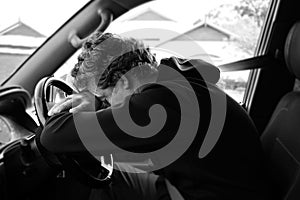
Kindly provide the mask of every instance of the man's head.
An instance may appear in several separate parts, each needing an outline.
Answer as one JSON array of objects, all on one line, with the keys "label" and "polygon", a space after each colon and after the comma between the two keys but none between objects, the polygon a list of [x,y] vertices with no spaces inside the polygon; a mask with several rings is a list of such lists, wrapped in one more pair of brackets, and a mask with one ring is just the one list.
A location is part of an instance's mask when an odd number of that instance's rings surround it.
[{"label": "man's head", "polygon": [[73,78],[73,85],[77,87],[79,91],[88,90],[98,96],[105,97],[111,102],[118,103],[123,101],[125,97],[133,93],[134,90],[143,84],[155,81],[157,74],[157,63],[153,54],[151,54],[149,49],[140,41],[130,38],[124,38],[115,34],[107,33],[103,34],[96,32],[87,39],[83,45],[81,54],[78,57],[78,61],[72,70],[71,75]]}]

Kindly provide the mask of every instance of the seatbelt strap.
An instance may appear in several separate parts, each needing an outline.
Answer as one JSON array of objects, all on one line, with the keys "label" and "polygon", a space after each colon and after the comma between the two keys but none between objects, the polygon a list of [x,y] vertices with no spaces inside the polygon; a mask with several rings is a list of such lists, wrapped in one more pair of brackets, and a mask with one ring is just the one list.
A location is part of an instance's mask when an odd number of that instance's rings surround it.
[{"label": "seatbelt strap", "polygon": [[165,178],[166,185],[171,198],[171,200],[184,200],[184,199],[178,190],[166,179]]},{"label": "seatbelt strap", "polygon": [[277,59],[272,56],[268,55],[260,55],[262,56],[258,56],[246,59],[233,62],[217,66],[223,72],[235,71],[244,70],[249,70],[263,68],[272,67],[277,63],[275,62],[279,62],[281,60],[279,58]]}]

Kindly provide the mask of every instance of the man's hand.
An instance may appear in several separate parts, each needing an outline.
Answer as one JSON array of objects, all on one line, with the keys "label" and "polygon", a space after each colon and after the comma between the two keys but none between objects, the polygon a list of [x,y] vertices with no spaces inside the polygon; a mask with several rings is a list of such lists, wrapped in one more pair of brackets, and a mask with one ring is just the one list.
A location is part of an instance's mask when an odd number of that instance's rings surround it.
[{"label": "man's hand", "polygon": [[91,93],[87,91],[85,91],[80,93],[71,95],[67,97],[62,101],[56,104],[49,110],[48,115],[50,116],[60,113],[60,112],[69,110],[70,113],[74,113],[86,111],[95,111],[95,101],[98,101],[94,98],[96,97]]}]

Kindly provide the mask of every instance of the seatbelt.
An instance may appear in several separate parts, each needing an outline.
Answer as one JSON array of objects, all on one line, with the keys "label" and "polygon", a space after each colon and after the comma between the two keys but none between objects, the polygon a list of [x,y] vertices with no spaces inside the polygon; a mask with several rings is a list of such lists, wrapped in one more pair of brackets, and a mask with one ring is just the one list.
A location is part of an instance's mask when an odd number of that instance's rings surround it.
[{"label": "seatbelt", "polygon": [[184,200],[184,199],[178,190],[166,179],[165,178],[166,185],[171,198],[171,200]]},{"label": "seatbelt", "polygon": [[243,70],[247,70],[263,68],[271,67],[277,62],[281,60],[278,57],[277,60],[274,56],[268,55],[260,55],[262,56],[258,56],[242,60],[237,61],[230,63],[224,64],[217,67],[223,72],[236,71]]}]

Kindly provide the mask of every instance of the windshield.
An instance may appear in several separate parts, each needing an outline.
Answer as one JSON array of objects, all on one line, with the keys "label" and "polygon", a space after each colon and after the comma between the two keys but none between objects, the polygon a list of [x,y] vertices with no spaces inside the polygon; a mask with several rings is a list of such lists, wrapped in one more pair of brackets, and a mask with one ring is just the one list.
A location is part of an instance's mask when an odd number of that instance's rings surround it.
[{"label": "windshield", "polygon": [[88,0],[43,0],[44,1],[36,0],[2,0],[0,4],[0,83],[6,80],[32,53],[67,20],[77,11],[86,4]]}]

